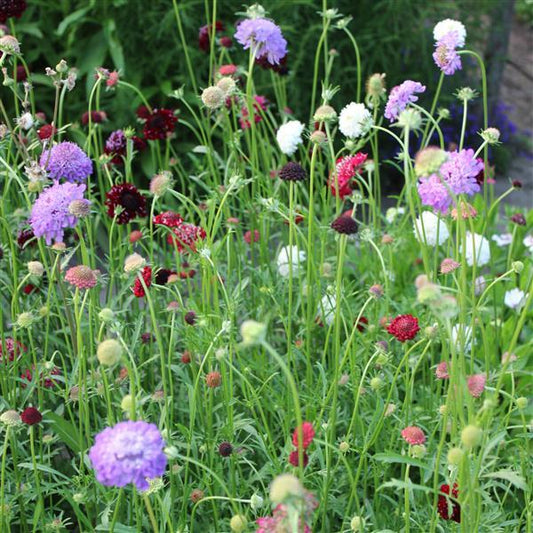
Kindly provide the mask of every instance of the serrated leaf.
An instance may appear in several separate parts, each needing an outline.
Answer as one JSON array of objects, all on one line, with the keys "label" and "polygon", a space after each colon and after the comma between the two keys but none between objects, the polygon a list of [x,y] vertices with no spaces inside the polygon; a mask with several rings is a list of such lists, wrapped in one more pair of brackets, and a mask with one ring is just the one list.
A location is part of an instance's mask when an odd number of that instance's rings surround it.
[{"label": "serrated leaf", "polygon": [[489,478],[503,479],[509,482],[516,487],[526,492],[528,488],[525,480],[522,476],[515,472],[511,470],[501,470],[496,472],[484,474],[482,477]]}]

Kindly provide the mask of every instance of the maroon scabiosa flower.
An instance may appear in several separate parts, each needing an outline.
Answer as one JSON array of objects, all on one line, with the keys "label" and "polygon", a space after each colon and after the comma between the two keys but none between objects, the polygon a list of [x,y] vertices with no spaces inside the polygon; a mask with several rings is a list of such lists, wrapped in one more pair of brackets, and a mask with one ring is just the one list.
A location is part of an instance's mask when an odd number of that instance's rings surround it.
[{"label": "maroon scabiosa flower", "polygon": [[5,23],[8,18],[12,17],[19,18],[26,9],[27,5],[25,0],[0,0],[0,23]]},{"label": "maroon scabiosa flower", "polygon": [[40,423],[42,419],[42,415],[37,408],[33,407],[27,407],[21,414],[21,418],[22,422],[26,424],[31,426]]},{"label": "maroon scabiosa flower", "polygon": [[34,233],[32,229],[23,229],[18,232],[17,237],[17,243],[19,248],[23,249],[29,246],[35,246],[37,241]]},{"label": "maroon scabiosa flower", "polygon": [[279,174],[279,178],[284,181],[303,181],[307,178],[306,172],[299,163],[293,162],[289,162],[280,169]]},{"label": "maroon scabiosa flower", "polygon": [[526,220],[523,214],[521,213],[516,213],[511,216],[510,220],[514,223],[518,225],[525,226],[526,224]]},{"label": "maroon scabiosa flower", "polygon": [[196,313],[193,311],[188,311],[185,315],[184,319],[187,324],[192,326],[193,325],[195,324],[196,320]]},{"label": "maroon scabiosa flower", "polygon": [[129,183],[123,183],[112,187],[110,191],[106,193],[105,205],[107,206],[107,213],[112,219],[117,212],[116,220],[118,224],[125,224],[137,217],[143,217],[147,216],[146,205],[146,198],[139,192],[135,186]]},{"label": "maroon scabiosa flower", "polygon": [[154,282],[158,285],[166,285],[170,276],[173,274],[177,274],[173,271],[168,269],[159,269],[156,274],[155,277]]},{"label": "maroon scabiosa flower", "polygon": [[177,118],[171,109],[155,109],[146,116],[143,131],[144,137],[149,140],[163,140],[174,131],[177,120]]},{"label": "maroon scabiosa flower", "polygon": [[228,457],[232,454],[233,450],[233,448],[232,444],[226,441],[225,441],[220,444],[218,448],[219,454],[223,457]]},{"label": "maroon scabiosa flower", "polygon": [[[150,266],[145,266],[142,271],[141,275],[145,285],[148,289],[151,285],[152,281],[152,270]],[[145,289],[140,279],[137,278],[132,289],[134,294],[137,298],[141,298],[145,296]]]},{"label": "maroon scabiosa flower", "polygon": [[21,342],[17,341],[15,342],[11,337],[6,337],[3,343],[1,338],[0,341],[0,361],[4,360],[3,359],[3,346],[4,344],[7,355],[6,361],[12,361],[22,353],[27,351],[27,348]]},{"label": "maroon scabiosa flower", "polygon": [[[460,524],[461,512],[459,502],[450,500],[450,487],[447,483],[440,486],[440,492],[437,506],[440,517],[446,520],[452,520]],[[454,483],[451,492],[451,496],[455,501],[458,497],[458,487],[456,483]]]},{"label": "maroon scabiosa flower", "polygon": [[351,235],[357,233],[358,226],[355,220],[350,216],[345,215],[341,215],[336,219],[332,222],[331,227],[333,229],[338,233],[347,235]]},{"label": "maroon scabiosa flower", "polygon": [[419,427],[415,426],[408,426],[401,431],[401,436],[408,444],[413,445],[420,445],[425,443],[426,437],[423,431]]},{"label": "maroon scabiosa flower", "polygon": [[37,132],[37,134],[40,140],[46,140],[52,137],[57,131],[57,130],[53,125],[49,124],[44,124]]},{"label": "maroon scabiosa flower", "polygon": [[400,315],[392,320],[392,321],[388,326],[386,330],[401,342],[413,339],[420,329],[418,323],[418,319],[409,314],[405,315]]},{"label": "maroon scabiosa flower", "polygon": [[104,122],[107,118],[107,114],[103,111],[95,111],[88,112],[88,111],[83,113],[81,119],[82,125],[85,126],[89,123],[89,116],[91,121],[91,122],[95,124]]},{"label": "maroon scabiosa flower", "polygon": [[[299,454],[298,450],[295,450],[290,453],[289,458],[289,462],[292,466],[297,467],[299,466]],[[306,452],[303,452],[302,458],[303,460],[303,465],[305,468],[308,464],[309,460],[308,456]]]},{"label": "maroon scabiosa flower", "polygon": [[307,449],[314,439],[315,433],[313,426],[310,422],[304,421],[302,425],[294,430],[292,438],[292,442],[294,446],[298,447],[300,439],[300,428],[301,430],[301,442],[304,449]]},{"label": "maroon scabiosa flower", "polygon": [[[211,41],[210,40],[213,33],[213,25],[210,24],[200,27],[198,37],[198,47],[204,52],[209,53]],[[216,21],[214,31],[215,34],[224,31],[224,24],[220,21]]]}]

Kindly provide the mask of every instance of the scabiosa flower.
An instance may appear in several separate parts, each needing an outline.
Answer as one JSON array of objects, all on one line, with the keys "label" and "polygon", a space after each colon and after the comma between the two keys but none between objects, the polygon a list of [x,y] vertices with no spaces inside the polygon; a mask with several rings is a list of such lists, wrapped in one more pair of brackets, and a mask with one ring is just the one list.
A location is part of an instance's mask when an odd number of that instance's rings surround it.
[{"label": "scabiosa flower", "polygon": [[247,19],[238,24],[234,38],[242,45],[245,50],[251,48],[256,59],[266,58],[270,64],[275,65],[287,54],[287,43],[283,36],[280,28],[270,20],[262,18],[256,18],[254,19]]},{"label": "scabiosa flower", "polygon": [[441,165],[439,173],[455,195],[462,194],[472,195],[480,191],[480,186],[477,180],[477,176],[484,168],[483,160],[474,157],[474,150],[470,149],[464,149],[459,152],[455,151],[449,154],[448,159]]},{"label": "scabiosa flower", "polygon": [[206,238],[206,233],[204,229],[193,224],[183,222],[173,229],[174,236],[169,236],[168,242],[176,245],[179,252],[182,253],[189,250],[195,252],[196,252],[196,244],[198,240],[202,240]]},{"label": "scabiosa flower", "polygon": [[423,93],[426,89],[426,87],[420,83],[410,80],[406,80],[401,84],[393,88],[390,92],[386,106],[384,116],[392,122],[393,120],[397,119],[400,113],[406,108],[408,104],[416,102],[418,99],[417,93]]},{"label": "scabiosa flower", "polygon": [[167,138],[167,136],[173,132],[178,119],[177,118],[172,110],[161,108],[163,109],[155,109],[146,116],[143,131],[144,137],[149,140],[163,140]]},{"label": "scabiosa flower", "polygon": [[[123,130],[114,130],[109,136],[106,141],[104,149],[104,153],[111,156],[111,163],[115,165],[119,165],[123,163],[123,157],[126,156],[127,150],[127,139]],[[143,151],[146,147],[146,142],[141,138],[136,135],[132,136],[133,146],[137,151]]]},{"label": "scabiosa flower", "polygon": [[23,423],[31,426],[40,423],[42,420],[42,415],[37,408],[33,407],[28,407],[21,413],[20,417]]},{"label": "scabiosa flower", "polygon": [[[261,95],[255,95],[253,98],[254,123],[258,123],[262,120],[261,111],[265,111],[270,103],[267,98]],[[250,128],[251,125],[249,120],[247,118],[249,115],[249,110],[246,104],[241,107],[241,116],[239,119],[240,128],[244,130]],[[229,97],[226,101],[226,106],[231,107],[231,104],[228,106],[228,102],[233,101]]]},{"label": "scabiosa flower", "polygon": [[486,381],[486,374],[474,374],[476,375],[469,376],[467,380],[467,387],[470,394],[475,398],[479,398],[483,392],[485,387]]},{"label": "scabiosa flower", "polygon": [[466,231],[465,243],[461,244],[460,254],[465,253],[468,266],[473,266],[475,262],[479,268],[489,263],[490,259],[490,248],[489,241],[481,235]]},{"label": "scabiosa flower", "polygon": [[68,182],[60,184],[56,181],[53,185],[43,190],[35,202],[32,209],[30,220],[34,235],[38,237],[44,236],[47,245],[51,244],[53,239],[57,242],[62,242],[65,228],[73,228],[77,224],[78,218],[73,215],[69,212],[69,206],[73,200],[82,200],[86,187],[83,183],[78,185]]},{"label": "scabiosa flower", "polygon": [[196,313],[193,311],[188,311],[185,315],[184,319],[187,324],[192,326],[193,325],[196,323]]},{"label": "scabiosa flower", "polygon": [[233,447],[231,443],[225,441],[220,444],[218,448],[219,454],[223,457],[228,457],[232,454],[233,450]]},{"label": "scabiosa flower", "polygon": [[[152,270],[150,266],[145,266],[142,271],[141,274],[145,286],[148,288],[152,285]],[[138,277],[134,283],[132,290],[134,294],[137,298],[141,298],[145,296],[145,289],[140,279]]]},{"label": "scabiosa flower", "polygon": [[[313,426],[310,422],[304,421],[301,426],[302,440],[302,448],[307,449],[314,439],[315,433]],[[299,447],[300,431],[300,427],[299,427],[293,431],[292,442],[294,446]]]},{"label": "scabiosa flower", "polygon": [[367,158],[368,155],[360,152],[354,155],[342,157],[337,159],[336,164],[335,171],[330,174],[328,183],[333,196],[337,196],[337,187],[339,196],[341,199],[351,194],[352,190],[352,181],[356,178]]},{"label": "scabiosa flower", "polygon": [[458,268],[460,267],[460,263],[457,262],[451,258],[447,258],[443,259],[440,265],[440,272],[443,274],[448,274],[454,271]]},{"label": "scabiosa flower", "polygon": [[453,75],[456,71],[461,69],[462,67],[461,59],[456,50],[458,43],[458,36],[454,31],[446,34],[436,42],[433,57],[435,63],[445,75]]},{"label": "scabiosa flower", "polygon": [[93,170],[92,162],[82,149],[74,143],[66,141],[55,145],[49,150],[44,150],[40,158],[40,165],[48,171],[50,178],[55,180],[64,179],[69,182],[84,182],[92,174]]},{"label": "scabiosa flower", "polygon": [[297,149],[298,145],[302,143],[302,133],[304,129],[304,124],[296,120],[293,120],[281,125],[276,134],[276,138],[281,151],[285,154],[291,156]]},{"label": "scabiosa flower", "polygon": [[253,232],[253,236],[252,237],[252,232],[253,231],[249,230],[244,233],[243,239],[247,244],[251,244],[253,240],[254,243],[259,241],[260,239],[260,234],[258,230],[254,230]]},{"label": "scabiosa flower", "polygon": [[373,124],[373,120],[370,111],[366,108],[364,104],[352,102],[341,110],[339,117],[339,129],[344,136],[350,138],[357,138],[366,134],[371,128]]},{"label": "scabiosa flower", "polygon": [[357,222],[350,216],[346,215],[341,215],[331,223],[331,228],[335,230],[339,234],[351,235],[356,233],[358,228]]},{"label": "scabiosa flower", "polygon": [[148,480],[163,475],[166,469],[167,459],[163,451],[165,443],[157,427],[153,424],[142,421],[124,421],[105,429],[96,435],[95,442],[89,452],[89,458],[95,471],[96,479],[105,486],[123,487],[130,483],[134,484],[140,492],[149,489]]},{"label": "scabiosa flower", "polygon": [[413,339],[420,329],[417,318],[416,318],[409,314],[404,315],[400,315],[393,319],[386,329],[391,334],[401,342]]},{"label": "scabiosa flower", "polygon": [[[289,458],[288,460],[291,465],[295,467],[299,467],[299,452],[298,450],[294,450],[289,454]],[[302,456],[303,464],[304,467],[307,466],[309,460],[308,456],[306,452],[303,452]]]},{"label": "scabiosa flower", "polygon": [[[461,516],[461,512],[460,505],[456,501],[451,501],[449,497],[450,493],[450,487],[447,483],[440,486],[440,492],[437,506],[440,517],[446,520],[452,520],[460,524]],[[451,496],[456,500],[458,497],[458,487],[456,483],[454,483],[451,492]]]},{"label": "scabiosa flower", "polygon": [[213,33],[213,25],[210,24],[200,27],[198,37],[198,45],[200,49],[204,52],[209,53],[210,49],[211,41],[211,35],[219,33],[224,31],[224,24],[220,21],[216,21],[214,31]]},{"label": "scabiosa flower", "polygon": [[305,171],[299,163],[293,162],[289,162],[280,169],[279,174],[279,178],[284,181],[304,181],[307,176]]},{"label": "scabiosa flower", "polygon": [[292,263],[292,271],[293,275],[298,275],[301,265],[306,259],[306,255],[305,251],[300,251],[296,245],[291,247],[287,246],[283,247],[278,254],[277,261],[278,273],[283,277],[288,277],[290,272],[290,267]]},{"label": "scabiosa flower", "polygon": [[422,243],[431,246],[442,245],[449,237],[449,232],[445,223],[436,215],[429,211],[424,211],[416,220],[414,224],[414,233],[417,240]]},{"label": "scabiosa flower", "polygon": [[526,295],[524,291],[523,291],[518,288],[513,288],[505,293],[504,300],[504,304],[511,309],[518,310],[522,308],[525,304],[526,299]]},{"label": "scabiosa flower", "polygon": [[103,111],[90,111],[90,115],[88,111],[84,112],[81,119],[82,125],[86,126],[89,122],[89,117],[92,124],[93,123],[96,124],[101,123],[107,120],[107,114]]},{"label": "scabiosa flower", "polygon": [[220,387],[222,380],[221,375],[220,373],[216,371],[211,371],[213,372],[209,372],[206,376],[206,383],[209,388],[216,388]]},{"label": "scabiosa flower", "polygon": [[514,213],[510,218],[511,222],[521,226],[525,226],[527,222],[525,216],[521,213]]},{"label": "scabiosa flower", "polygon": [[25,0],[0,0],[0,23],[5,23],[8,18],[12,17],[19,18],[26,9],[27,5]]},{"label": "scabiosa flower", "polygon": [[88,289],[92,288],[96,285],[97,281],[96,273],[90,267],[83,265],[78,265],[71,268],[66,272],[65,279],[69,283],[79,289]]},{"label": "scabiosa flower", "polygon": [[466,33],[466,29],[464,25],[459,21],[451,19],[446,19],[441,21],[436,24],[433,30],[433,36],[435,41],[439,41],[441,39],[446,35],[451,33],[455,33],[457,42],[457,47],[461,48],[465,46]]},{"label": "scabiosa flower", "polygon": [[437,379],[449,379],[448,366],[447,362],[443,361],[436,366],[435,373]]},{"label": "scabiosa flower", "polygon": [[37,129],[37,134],[40,140],[44,141],[52,137],[57,131],[57,129],[52,125],[48,124],[44,124],[38,131]]},{"label": "scabiosa flower", "polygon": [[124,183],[122,184],[114,185],[106,195],[105,205],[107,206],[107,214],[112,218],[116,216],[117,224],[124,224],[128,223],[133,219],[137,217],[144,217],[147,215],[146,206],[146,198],[139,192],[135,186],[130,183]]},{"label": "scabiosa flower", "polygon": [[3,359],[3,345],[4,343],[7,355],[6,361],[12,361],[22,353],[27,351],[27,348],[21,342],[17,341],[15,342],[11,337],[6,337],[3,343],[0,337],[0,361],[4,360]]},{"label": "scabiosa flower", "polygon": [[413,445],[420,445],[426,443],[426,437],[423,431],[419,427],[415,426],[408,426],[401,431],[401,436],[408,444]]}]

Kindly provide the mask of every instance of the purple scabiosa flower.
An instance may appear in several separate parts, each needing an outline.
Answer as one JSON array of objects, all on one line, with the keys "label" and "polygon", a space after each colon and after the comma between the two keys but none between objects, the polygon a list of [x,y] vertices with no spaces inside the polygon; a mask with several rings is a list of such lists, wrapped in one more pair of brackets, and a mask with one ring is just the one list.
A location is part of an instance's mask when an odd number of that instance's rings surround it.
[{"label": "purple scabiosa flower", "polygon": [[406,108],[409,103],[415,103],[418,99],[417,93],[423,93],[426,89],[426,87],[420,83],[410,80],[406,80],[401,84],[393,88],[390,93],[386,106],[384,115],[391,121],[397,119],[399,114]]},{"label": "purple scabiosa flower", "polygon": [[92,174],[93,170],[92,161],[80,147],[74,143],[66,141],[55,145],[49,150],[43,151],[40,160],[40,165],[48,171],[49,175],[52,179],[58,180],[63,178],[70,183],[83,182]]},{"label": "purple scabiosa flower", "polygon": [[109,136],[106,141],[105,145],[105,149],[106,153],[121,153],[125,149],[126,145],[126,138],[123,130],[114,130]]},{"label": "purple scabiosa flower", "polygon": [[89,452],[89,458],[95,471],[96,479],[105,486],[123,487],[132,482],[141,492],[150,488],[147,480],[163,475],[167,464],[167,458],[163,451],[165,443],[156,425],[142,421],[124,421],[106,429],[96,435],[95,442]]},{"label": "purple scabiosa flower", "polygon": [[433,174],[427,178],[420,178],[418,185],[418,191],[422,204],[433,207],[434,210],[446,213],[452,201],[448,190],[440,177],[436,174]]},{"label": "purple scabiosa flower", "polygon": [[248,19],[243,21],[237,26],[237,30],[234,36],[237,41],[243,45],[244,49],[252,48],[256,59],[266,58],[271,65],[275,65],[279,64],[281,59],[285,57],[287,53],[287,43],[283,36],[279,27],[270,20],[262,18]]},{"label": "purple scabiosa flower", "polygon": [[461,69],[462,67],[461,59],[456,50],[458,46],[459,40],[458,34],[452,31],[452,32],[446,34],[435,43],[435,51],[433,54],[433,58],[436,64],[445,75],[453,75],[456,71]]},{"label": "purple scabiosa flower", "polygon": [[87,187],[83,184],[75,184],[67,182],[62,184],[55,182],[52,186],[43,190],[35,202],[33,206],[30,218],[30,223],[36,237],[40,237],[44,236],[47,246],[51,244],[53,239],[58,242],[62,242],[65,228],[72,228],[76,225],[78,218],[70,213],[69,208],[70,204],[75,200],[82,200],[84,192]]},{"label": "purple scabiosa flower", "polygon": [[453,152],[449,154],[449,158],[441,166],[439,172],[454,194],[463,194],[472,195],[480,191],[480,186],[476,178],[479,173],[483,170],[484,166],[483,161],[474,157],[474,151],[471,149],[465,149],[458,152]]}]

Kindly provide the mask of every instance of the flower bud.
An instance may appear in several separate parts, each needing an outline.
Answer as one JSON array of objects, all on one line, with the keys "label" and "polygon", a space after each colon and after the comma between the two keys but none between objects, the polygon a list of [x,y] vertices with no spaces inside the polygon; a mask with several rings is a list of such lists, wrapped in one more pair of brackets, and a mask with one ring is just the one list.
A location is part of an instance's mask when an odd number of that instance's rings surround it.
[{"label": "flower bud", "polygon": [[281,474],[274,479],[270,488],[270,500],[275,505],[283,503],[287,498],[294,497],[300,497],[303,493],[303,487],[299,479],[295,476],[291,474]]},{"label": "flower bud", "polygon": [[13,54],[20,54],[20,45],[18,40],[14,36],[10,35],[5,35],[0,38],[0,51],[4,52],[6,55]]},{"label": "flower bud", "polygon": [[335,120],[337,114],[335,110],[332,106],[328,105],[323,105],[318,107],[315,112],[312,119],[316,122],[329,122]]},{"label": "flower bud", "polygon": [[38,277],[42,277],[44,273],[44,267],[42,263],[38,261],[31,261],[27,263],[27,267],[30,274]]},{"label": "flower bud", "polygon": [[521,273],[523,270],[524,266],[523,262],[519,261],[514,261],[511,265],[515,273]]},{"label": "flower bud", "polygon": [[493,127],[485,129],[481,134],[481,138],[489,144],[496,144],[499,142],[500,136],[500,131],[496,128],[491,128]]},{"label": "flower bud", "polygon": [[123,350],[121,344],[117,340],[113,339],[107,339],[102,342],[98,345],[97,352],[97,358],[100,363],[105,366],[112,366],[117,363],[120,359],[122,355]]},{"label": "flower bud", "polygon": [[447,458],[449,464],[451,465],[458,466],[461,462],[464,456],[464,453],[462,449],[458,447],[453,447],[448,451]]},{"label": "flower bud", "polygon": [[339,451],[342,453],[347,453],[350,447],[348,443],[349,442],[343,441],[339,444]]},{"label": "flower bud", "polygon": [[247,320],[242,323],[240,330],[242,338],[243,345],[248,346],[259,344],[265,339],[266,331],[266,325],[262,323],[252,320]]},{"label": "flower bud", "polygon": [[479,445],[481,441],[482,437],[482,430],[478,427],[474,425],[468,425],[462,430],[461,435],[461,440],[465,447],[469,448],[473,448]]},{"label": "flower bud", "polygon": [[235,515],[231,518],[230,523],[230,525],[231,531],[238,533],[243,533],[241,532],[245,531],[247,525],[247,521],[244,515]]},{"label": "flower bud", "polygon": [[364,520],[363,518],[358,516],[354,516],[351,521],[350,523],[350,527],[352,532],[359,532],[363,530],[364,526]]},{"label": "flower bud", "polygon": [[114,312],[109,308],[104,308],[99,312],[98,316],[101,321],[105,323],[110,323],[114,320],[115,316]]},{"label": "flower bud", "polygon": [[162,171],[152,177],[150,184],[150,191],[154,196],[161,197],[172,187],[173,180],[172,179],[172,174],[168,171]]},{"label": "flower bud", "polygon": [[523,410],[527,408],[528,404],[528,399],[525,397],[520,397],[515,400],[516,405],[518,409]]},{"label": "flower bud", "polygon": [[127,395],[126,395],[122,398],[120,406],[123,411],[127,412],[131,411],[131,409],[133,405],[133,397],[129,394]]}]

